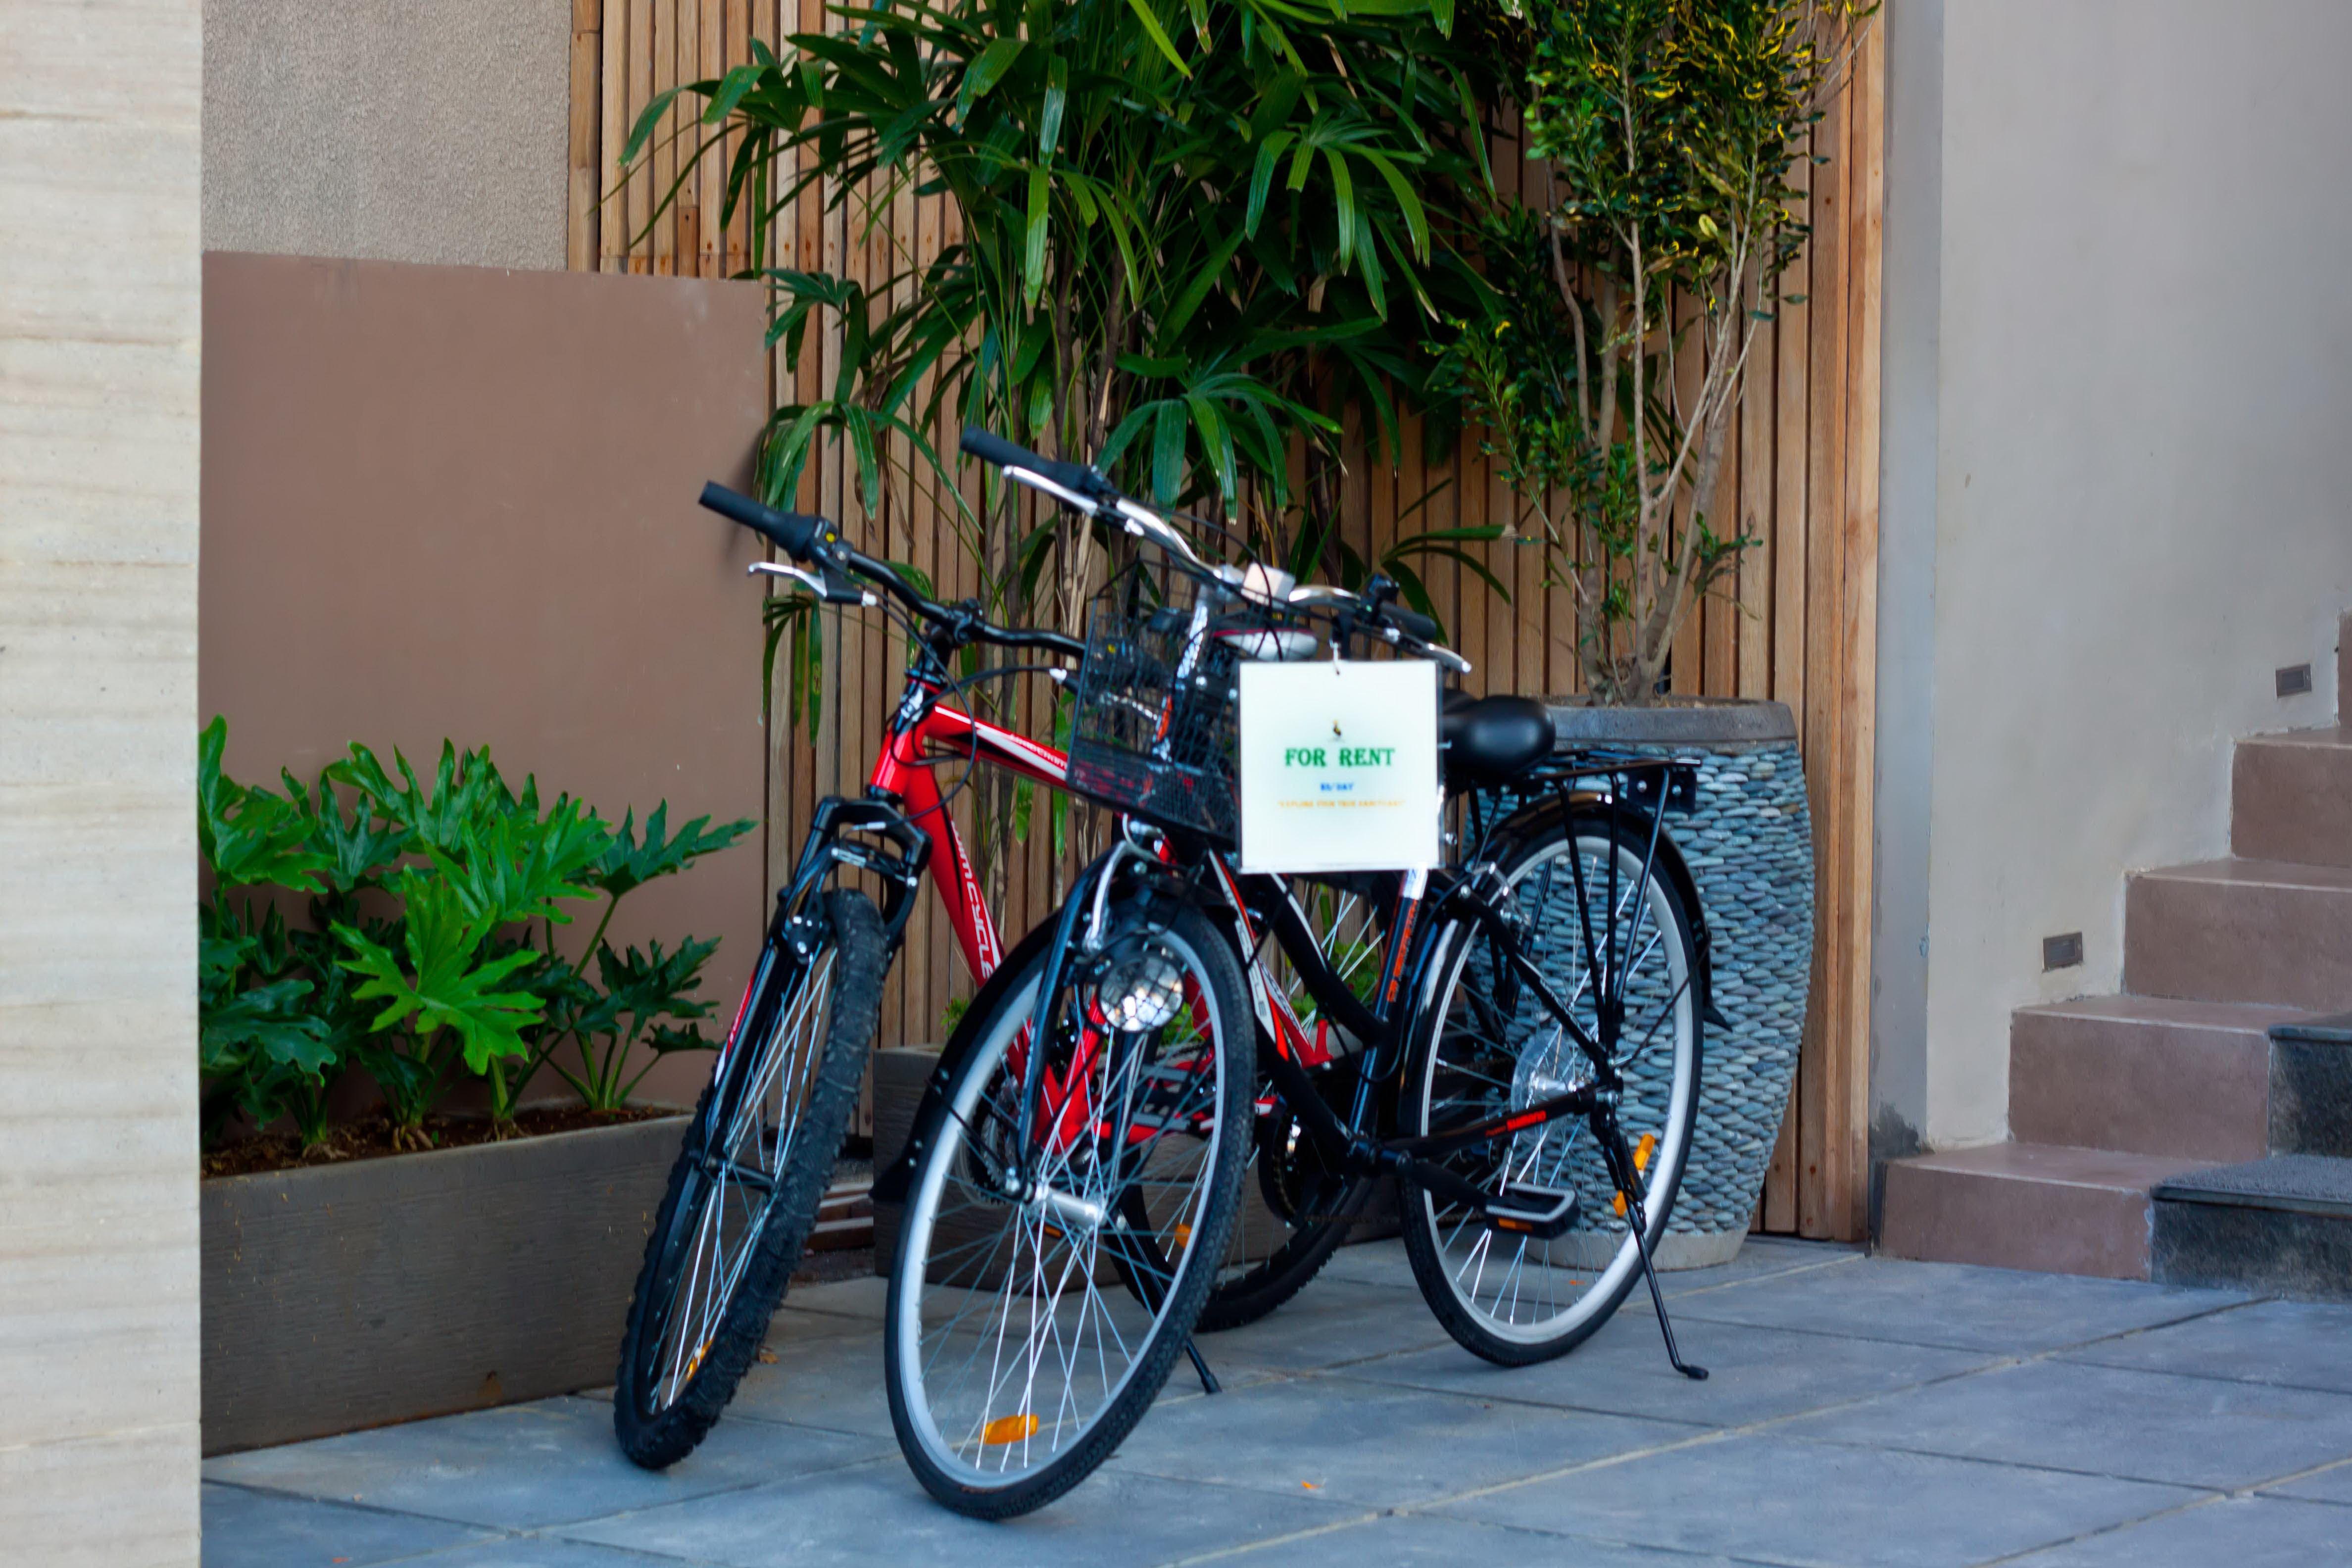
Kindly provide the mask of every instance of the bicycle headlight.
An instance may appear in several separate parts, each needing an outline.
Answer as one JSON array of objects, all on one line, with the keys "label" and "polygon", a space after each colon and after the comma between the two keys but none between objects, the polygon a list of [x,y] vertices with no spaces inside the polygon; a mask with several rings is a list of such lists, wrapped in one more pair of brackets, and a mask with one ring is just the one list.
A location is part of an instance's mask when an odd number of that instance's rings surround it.
[{"label": "bicycle headlight", "polygon": [[1171,954],[1152,943],[1139,942],[1125,946],[1107,956],[1093,979],[1090,1014],[1108,1028],[1121,1033],[1141,1033],[1158,1030],[1174,1018],[1184,1001],[1182,971]]}]

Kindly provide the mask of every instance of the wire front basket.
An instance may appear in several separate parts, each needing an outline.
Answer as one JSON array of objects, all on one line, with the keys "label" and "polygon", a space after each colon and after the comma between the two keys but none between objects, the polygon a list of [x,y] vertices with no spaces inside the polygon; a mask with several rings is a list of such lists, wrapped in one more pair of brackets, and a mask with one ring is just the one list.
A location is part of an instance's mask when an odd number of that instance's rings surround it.
[{"label": "wire front basket", "polygon": [[1317,641],[1300,617],[1164,567],[1136,565],[1118,573],[1090,606],[1086,661],[1078,678],[1069,757],[1068,785],[1074,792],[1158,826],[1200,833],[1228,847],[1236,841],[1237,668],[1244,658],[1311,656]]}]

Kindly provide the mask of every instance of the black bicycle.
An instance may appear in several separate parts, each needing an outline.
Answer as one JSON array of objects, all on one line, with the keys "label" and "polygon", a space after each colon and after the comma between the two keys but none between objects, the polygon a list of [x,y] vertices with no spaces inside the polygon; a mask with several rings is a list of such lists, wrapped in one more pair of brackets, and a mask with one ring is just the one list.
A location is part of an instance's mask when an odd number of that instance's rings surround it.
[{"label": "black bicycle", "polygon": [[[1097,599],[1077,687],[1069,786],[1122,813],[1114,844],[1076,879],[1062,913],[1022,944],[975,999],[945,1049],[902,1161],[876,1188],[908,1202],[885,1335],[890,1396],[903,1450],[929,1488],[957,1508],[994,1516],[1040,1506],[1095,1468],[1147,1407],[1213,1298],[1229,1322],[1268,1310],[1311,1277],[1382,1174],[1402,1179],[1408,1248],[1424,1297],[1458,1341],[1490,1360],[1519,1363],[1562,1353],[1593,1331],[1648,1270],[1692,1145],[1707,997],[1706,942],[1695,893],[1663,820],[1695,803],[1695,770],[1672,759],[1589,752],[1559,756],[1541,706],[1507,697],[1451,703],[1443,733],[1462,850],[1453,868],[1330,884],[1237,876],[1231,864],[1237,671],[1244,659],[1381,650],[1467,667],[1378,584],[1362,595],[1297,584],[1262,566],[1215,566],[1144,527],[1165,522],[1094,473],[967,431],[964,447],[1104,524],[1152,536],[1167,571],[1135,562]],[[1370,984],[1300,907],[1325,889],[1366,902],[1380,956]],[[1258,1256],[1232,1232],[1244,1163],[1284,1233]],[[1093,1115],[1085,1085],[1126,1085],[1127,1120]],[[1676,1367],[1681,1361],[1653,1277],[1651,1292]],[[1255,1065],[1244,1094],[1233,1061],[1244,1047]]]}]

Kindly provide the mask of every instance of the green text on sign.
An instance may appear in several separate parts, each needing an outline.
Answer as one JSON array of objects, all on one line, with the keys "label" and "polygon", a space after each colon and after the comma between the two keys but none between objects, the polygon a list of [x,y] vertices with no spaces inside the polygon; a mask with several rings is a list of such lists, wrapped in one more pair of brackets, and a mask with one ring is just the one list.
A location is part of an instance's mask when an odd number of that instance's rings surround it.
[{"label": "green text on sign", "polygon": [[1321,747],[1285,749],[1285,766],[1298,767],[1383,767],[1392,765],[1395,755],[1395,747],[1338,748],[1336,765],[1328,760],[1328,750]]}]

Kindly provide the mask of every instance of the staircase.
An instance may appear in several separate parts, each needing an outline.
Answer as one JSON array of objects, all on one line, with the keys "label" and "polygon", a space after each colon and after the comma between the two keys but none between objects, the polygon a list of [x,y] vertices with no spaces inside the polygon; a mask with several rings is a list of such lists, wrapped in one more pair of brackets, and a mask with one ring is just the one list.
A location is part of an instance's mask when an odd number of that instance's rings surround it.
[{"label": "staircase", "polygon": [[[2011,1142],[1894,1161],[1885,1172],[1879,1247],[1896,1256],[2117,1278],[2242,1284],[2308,1296],[2352,1293],[2352,1018],[2314,1018],[2352,1005],[2352,726],[2242,740],[2233,754],[2231,858],[2135,874],[2126,883],[2124,994],[2018,1009],[2011,1020]],[[2340,692],[2352,693],[2352,616],[2339,643]]]}]

